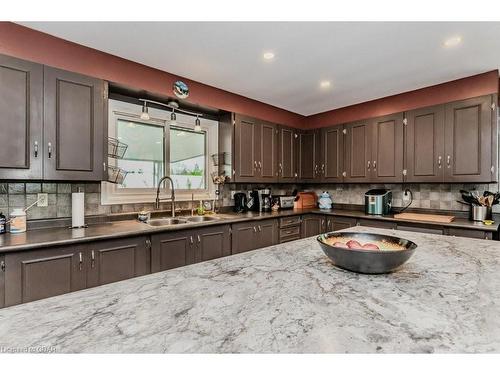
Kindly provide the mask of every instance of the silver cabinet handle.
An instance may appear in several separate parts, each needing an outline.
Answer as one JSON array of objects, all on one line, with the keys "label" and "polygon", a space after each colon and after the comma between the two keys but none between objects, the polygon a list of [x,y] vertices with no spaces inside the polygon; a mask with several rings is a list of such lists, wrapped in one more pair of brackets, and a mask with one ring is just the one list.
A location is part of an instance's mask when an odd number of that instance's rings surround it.
[{"label": "silver cabinet handle", "polygon": [[262,232],[262,229],[260,225],[258,225],[258,228],[259,232]]},{"label": "silver cabinet handle", "polygon": [[193,237],[194,236],[190,236],[190,243],[192,246],[194,242]]},{"label": "silver cabinet handle", "polygon": [[371,166],[371,161],[368,160],[367,163],[367,169],[370,170]]},{"label": "silver cabinet handle", "polygon": [[451,161],[451,156],[449,155],[447,155],[447,163],[448,169],[450,167]]},{"label": "silver cabinet handle", "polygon": [[327,221],[327,227],[329,228],[331,224],[331,220],[329,218]]},{"label": "silver cabinet handle", "polygon": [[318,165],[316,164],[314,168],[314,174],[317,175],[318,173]]},{"label": "silver cabinet handle", "polygon": [[146,246],[149,250],[150,249],[152,248],[152,244],[150,239],[146,239],[145,244],[146,242]]},{"label": "silver cabinet handle", "polygon": [[255,226],[253,227],[254,233],[257,233],[257,228]]},{"label": "silver cabinet handle", "polygon": [[83,265],[83,256],[82,252],[79,252],[79,270],[82,271]]},{"label": "silver cabinet handle", "polygon": [[342,176],[345,177],[347,176],[347,174],[344,170],[344,172],[342,172]]},{"label": "silver cabinet handle", "polygon": [[5,272],[6,267],[5,263],[6,262],[2,260],[0,263],[0,268],[2,272]]},{"label": "silver cabinet handle", "polygon": [[48,158],[51,158],[52,156],[52,146],[51,142],[48,142]]},{"label": "silver cabinet handle", "polygon": [[442,157],[440,156],[438,156],[438,168],[441,168],[442,164]]},{"label": "silver cabinet handle", "polygon": [[373,169],[376,170],[376,160],[374,160],[373,163]]},{"label": "silver cabinet handle", "polygon": [[91,268],[94,268],[95,266],[95,252],[93,249],[91,252]]},{"label": "silver cabinet handle", "polygon": [[325,164],[322,164],[321,169],[321,173],[324,174],[325,168]]},{"label": "silver cabinet handle", "polygon": [[35,141],[34,144],[34,157],[37,158],[38,156],[38,150],[39,152],[38,145],[38,141]]},{"label": "silver cabinet handle", "polygon": [[259,169],[263,168],[262,167],[261,161],[259,161],[258,164],[259,165]]},{"label": "silver cabinet handle", "polygon": [[258,168],[257,161],[254,161],[254,168],[257,169]]},{"label": "silver cabinet handle", "polygon": [[197,235],[197,239],[198,243],[201,243],[201,239],[200,235]]},{"label": "silver cabinet handle", "polygon": [[283,171],[282,167],[282,163],[279,163],[278,171],[279,175],[283,176],[282,175],[282,171]]}]

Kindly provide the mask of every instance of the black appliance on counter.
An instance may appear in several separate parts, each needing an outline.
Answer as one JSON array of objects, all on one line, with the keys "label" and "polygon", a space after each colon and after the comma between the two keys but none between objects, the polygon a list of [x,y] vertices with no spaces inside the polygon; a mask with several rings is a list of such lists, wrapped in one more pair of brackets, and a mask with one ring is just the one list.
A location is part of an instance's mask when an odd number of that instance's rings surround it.
[{"label": "black appliance on counter", "polygon": [[256,212],[260,212],[260,197],[259,190],[252,190],[249,194],[247,205],[248,210]]},{"label": "black appliance on counter", "polygon": [[247,205],[247,197],[246,193],[242,193],[240,192],[234,194],[234,204],[233,211],[237,213],[242,213],[247,211],[248,210]]}]

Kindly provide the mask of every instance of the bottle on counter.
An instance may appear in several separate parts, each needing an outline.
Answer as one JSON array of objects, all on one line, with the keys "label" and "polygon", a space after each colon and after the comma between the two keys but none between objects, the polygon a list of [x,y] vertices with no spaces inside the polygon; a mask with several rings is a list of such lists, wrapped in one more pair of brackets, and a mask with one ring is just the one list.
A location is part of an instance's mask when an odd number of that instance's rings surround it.
[{"label": "bottle on counter", "polygon": [[0,212],[0,234],[6,233],[6,218],[3,214],[3,212]]},{"label": "bottle on counter", "polygon": [[20,208],[15,208],[10,215],[10,233],[22,233],[26,232],[26,213],[24,209]]}]

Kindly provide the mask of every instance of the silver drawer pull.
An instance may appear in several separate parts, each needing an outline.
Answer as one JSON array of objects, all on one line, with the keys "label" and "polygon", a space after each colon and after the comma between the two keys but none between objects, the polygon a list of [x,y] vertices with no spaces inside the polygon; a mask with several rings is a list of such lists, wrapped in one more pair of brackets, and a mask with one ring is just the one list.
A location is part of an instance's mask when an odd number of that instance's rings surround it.
[{"label": "silver drawer pull", "polygon": [[34,144],[34,157],[37,158],[38,156],[38,141],[35,141]]},{"label": "silver drawer pull", "polygon": [[52,156],[52,146],[51,142],[48,142],[48,158],[51,158]]},{"label": "silver drawer pull", "polygon": [[91,252],[91,268],[94,268],[95,266],[95,252],[93,249]]},{"label": "silver drawer pull", "polygon": [[82,252],[79,252],[79,270],[81,271],[83,267],[83,256]]}]

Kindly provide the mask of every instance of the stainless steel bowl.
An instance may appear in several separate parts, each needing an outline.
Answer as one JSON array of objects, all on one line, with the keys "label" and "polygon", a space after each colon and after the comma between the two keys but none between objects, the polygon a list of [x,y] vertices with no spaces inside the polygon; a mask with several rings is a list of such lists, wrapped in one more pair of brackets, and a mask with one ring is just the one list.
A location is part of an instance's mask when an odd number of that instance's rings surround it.
[{"label": "stainless steel bowl", "polygon": [[[418,245],[411,241],[396,237],[378,234],[349,232],[333,232],[319,235],[317,239],[326,255],[328,256],[335,266],[358,273],[373,274],[389,273],[395,270],[407,261],[413,254]],[[382,241],[399,245],[405,248],[401,250],[375,250],[349,249],[332,246],[325,242],[329,237],[345,237],[347,242],[348,239],[355,239],[364,242]]]}]

